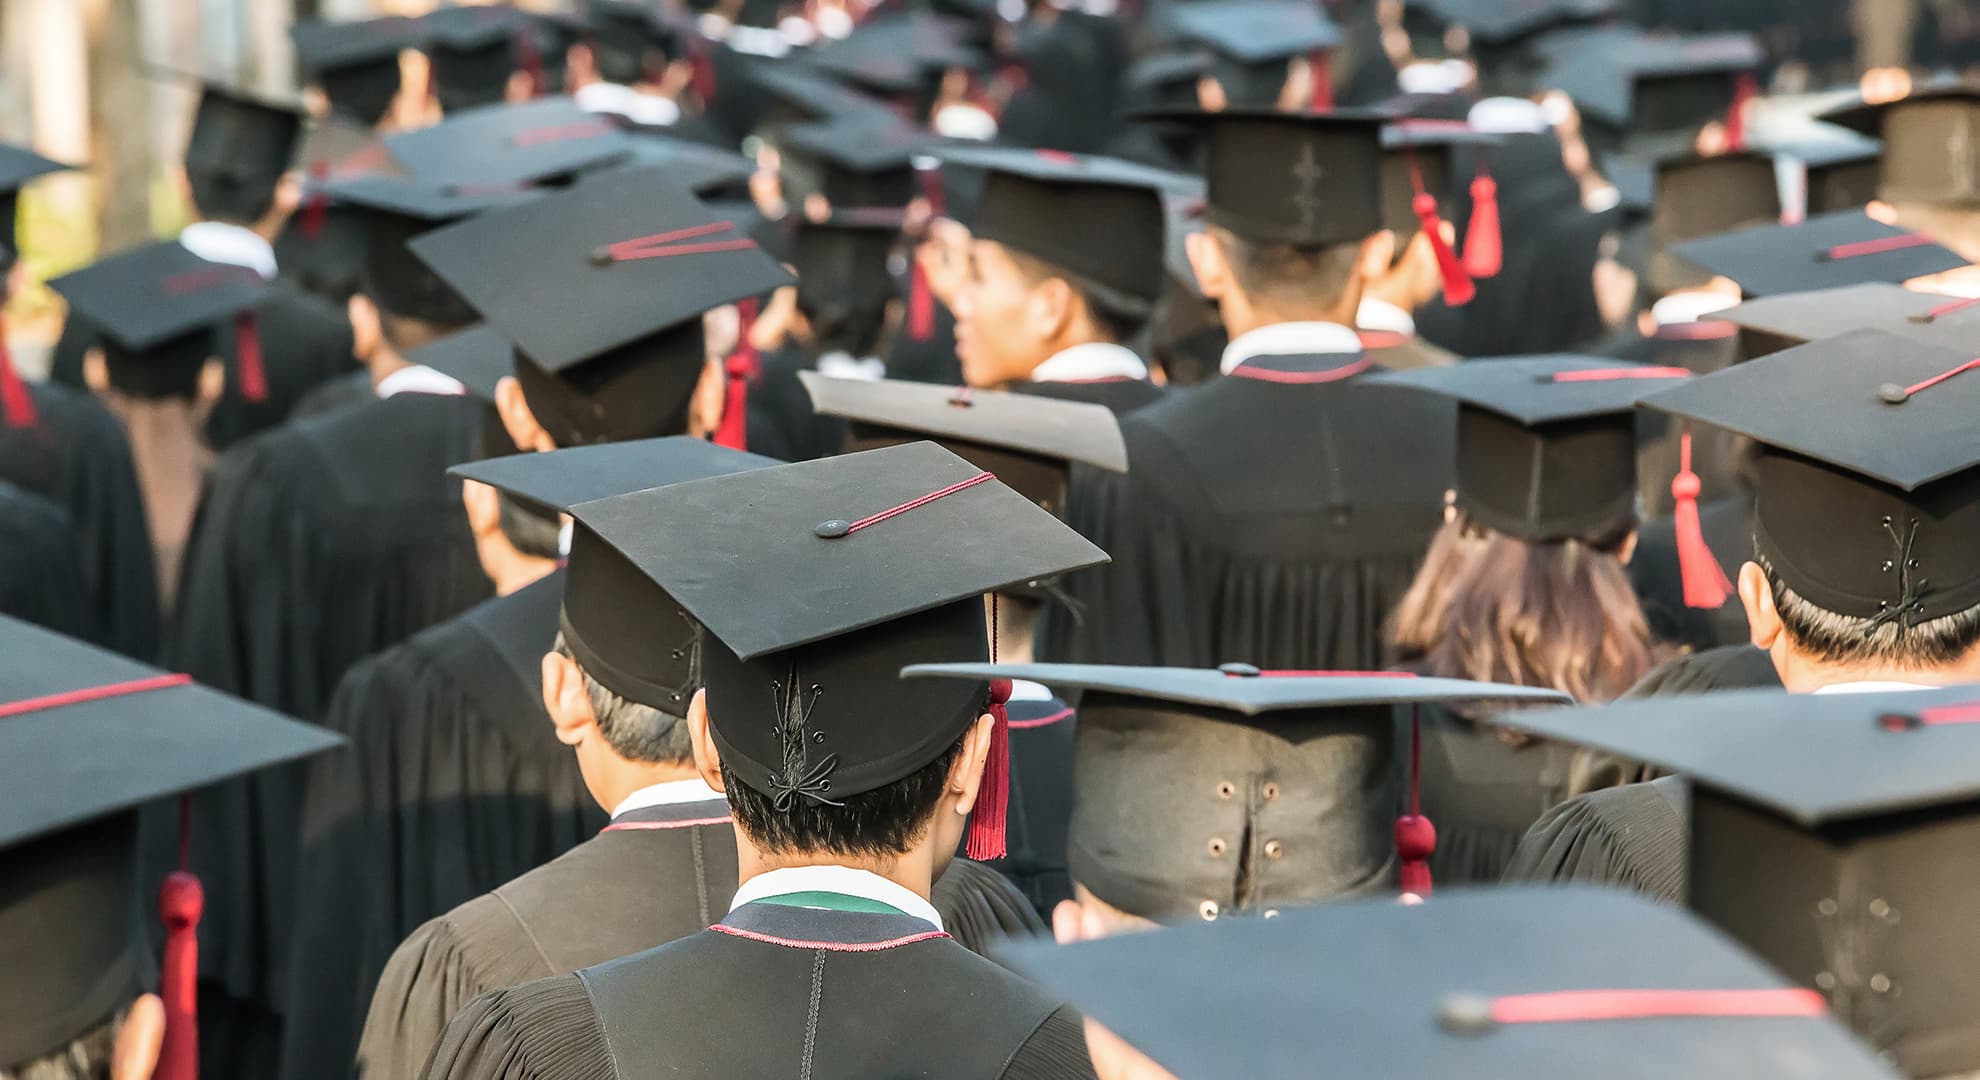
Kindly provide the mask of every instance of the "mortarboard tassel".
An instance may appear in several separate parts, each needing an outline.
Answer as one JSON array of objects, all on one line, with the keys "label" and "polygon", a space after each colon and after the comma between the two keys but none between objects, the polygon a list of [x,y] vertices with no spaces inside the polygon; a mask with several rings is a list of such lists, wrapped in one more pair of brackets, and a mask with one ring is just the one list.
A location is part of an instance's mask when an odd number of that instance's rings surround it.
[{"label": "mortarboard tassel", "polygon": [[309,170],[311,179],[315,182],[304,206],[300,227],[302,235],[308,240],[315,241],[321,237],[326,223],[329,200],[321,185],[328,178],[330,170],[327,161],[318,160],[312,163]]},{"label": "mortarboard tassel", "polygon": [[933,296],[926,270],[917,255],[912,261],[910,272],[910,288],[908,301],[907,332],[910,340],[917,342],[929,341],[933,334],[935,317]]},{"label": "mortarboard tassel", "polygon": [[[978,862],[1006,857],[1008,847],[1006,824],[1010,767],[1008,703],[1014,689],[1011,679],[991,679],[988,709],[993,719],[992,741],[988,752],[976,802],[972,810],[966,837],[965,854]],[[990,661],[996,663],[999,605],[997,594],[991,593]]]},{"label": "mortarboard tassel", "polygon": [[203,885],[189,870],[191,796],[181,796],[179,828],[179,868],[166,876],[159,893],[160,918],[166,929],[160,988],[166,1016],[166,1025],[154,1080],[198,1080],[197,982],[198,978],[197,928],[203,909]]},{"label": "mortarboard tassel", "polygon": [[1500,272],[1503,262],[1501,229],[1496,182],[1490,174],[1485,162],[1481,157],[1470,185],[1472,211],[1464,240],[1463,265],[1466,273],[1475,280],[1492,278]]},{"label": "mortarboard tassel", "polygon": [[268,389],[258,329],[258,318],[251,308],[238,313],[235,319],[238,377],[243,398],[249,402],[260,403],[267,400]]},{"label": "mortarboard tassel", "polygon": [[1680,990],[1635,988],[1570,990],[1494,997],[1452,996],[1439,1005],[1439,1022],[1447,1031],[1480,1036],[1500,1025],[1598,1022],[1654,1018],[1693,1017],[1735,1018],[1820,1017],[1830,1014],[1828,1001],[1816,991],[1799,988]]},{"label": "mortarboard tassel", "polygon": [[1399,888],[1402,895],[1428,899],[1432,890],[1432,880],[1428,860],[1436,849],[1436,832],[1433,824],[1420,810],[1420,711],[1413,705],[1410,735],[1410,769],[1408,779],[1409,809],[1395,821],[1394,837],[1399,863]]},{"label": "mortarboard tassel", "polygon": [[1734,93],[1724,123],[1728,152],[1737,152],[1746,149],[1746,110],[1750,102],[1758,95],[1757,78],[1751,72],[1741,74],[1736,81]]},{"label": "mortarboard tassel", "polygon": [[1443,287],[1443,299],[1447,306],[1456,307],[1470,302],[1476,295],[1475,286],[1442,234],[1442,222],[1437,210],[1435,197],[1425,190],[1413,150],[1409,154],[1410,178],[1415,191],[1412,201],[1412,209],[1418,220],[1420,229],[1432,246],[1438,266]]},{"label": "mortarboard tassel", "polygon": [[751,296],[738,302],[739,336],[737,347],[725,361],[725,387],[723,412],[713,440],[717,445],[736,450],[747,450],[747,403],[749,386],[760,375],[760,357],[749,336],[758,313],[758,299]]},{"label": "mortarboard tassel", "polygon": [[717,86],[711,55],[706,41],[697,36],[689,36],[687,40],[687,50],[691,73],[691,85],[703,108],[711,107],[716,100]]},{"label": "mortarboard tassel", "polygon": [[1688,428],[1680,435],[1680,468],[1670,487],[1675,500],[1673,518],[1684,599],[1688,608],[1714,610],[1724,605],[1733,587],[1703,536],[1698,504],[1703,482],[1692,469],[1692,435]]},{"label": "mortarboard tassel", "polygon": [[1331,71],[1331,54],[1329,49],[1323,48],[1314,51],[1309,57],[1312,86],[1308,104],[1309,110],[1316,113],[1330,112],[1335,104]]},{"label": "mortarboard tassel", "polygon": [[28,387],[15,370],[6,340],[4,320],[0,320],[0,419],[8,428],[23,430],[37,426],[38,414]]}]

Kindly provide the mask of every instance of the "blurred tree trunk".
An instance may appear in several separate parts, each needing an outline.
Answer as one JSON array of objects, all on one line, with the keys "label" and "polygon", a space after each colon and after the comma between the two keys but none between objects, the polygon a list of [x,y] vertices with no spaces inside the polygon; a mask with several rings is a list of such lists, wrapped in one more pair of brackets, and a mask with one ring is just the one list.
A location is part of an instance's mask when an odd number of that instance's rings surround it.
[{"label": "blurred tree trunk", "polygon": [[88,115],[91,171],[97,185],[99,238],[102,250],[113,251],[140,243],[151,236],[151,182],[154,174],[148,134],[150,115],[150,84],[143,70],[138,0],[83,0],[82,6],[88,53]]},{"label": "blurred tree trunk", "polygon": [[291,0],[249,0],[245,3],[248,70],[253,73],[253,85],[263,93],[278,97],[294,95],[297,86],[289,29],[294,17],[294,7]]}]

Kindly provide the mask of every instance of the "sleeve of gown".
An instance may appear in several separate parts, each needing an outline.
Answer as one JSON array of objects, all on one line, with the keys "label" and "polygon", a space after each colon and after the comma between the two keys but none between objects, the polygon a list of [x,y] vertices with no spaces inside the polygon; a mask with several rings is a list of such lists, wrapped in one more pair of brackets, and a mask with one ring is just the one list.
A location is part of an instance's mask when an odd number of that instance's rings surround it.
[{"label": "sleeve of gown", "polygon": [[68,494],[60,501],[73,511],[87,561],[84,569],[96,586],[99,621],[110,647],[132,658],[151,663],[158,655],[160,623],[158,584],[149,530],[129,445],[116,419],[90,401],[87,422],[78,425],[74,464],[67,470]]},{"label": "sleeve of gown", "polygon": [[416,1076],[456,1014],[486,988],[470,963],[461,935],[449,916],[423,924],[390,956],[372,997],[357,1051],[358,1076],[364,1080],[388,1080]]},{"label": "sleeve of gown", "polygon": [[1095,1075],[1085,1042],[1082,1017],[1069,1006],[1062,1006],[1048,1016],[1011,1057],[1000,1074],[1000,1080],[1091,1080]]},{"label": "sleeve of gown", "polygon": [[1070,474],[1066,522],[1113,557],[1111,563],[1070,573],[1060,582],[1064,601],[1047,605],[1039,635],[1038,658],[1043,661],[1128,664],[1155,663],[1158,651],[1151,620],[1139,617],[1149,603],[1165,598],[1148,595],[1151,559],[1143,554],[1147,538],[1136,515],[1127,476],[1076,463]]},{"label": "sleeve of gown", "polygon": [[426,1080],[615,1080],[616,1073],[610,1053],[583,983],[574,975],[531,983],[475,998],[447,1027],[423,1074]]},{"label": "sleeve of gown", "polygon": [[1008,938],[1022,939],[1042,935],[1047,928],[1025,896],[1001,874],[987,865],[964,858],[955,858],[932,888],[931,901],[951,936],[970,951],[987,956],[991,947]]},{"label": "sleeve of gown", "polygon": [[1504,876],[1505,883],[1581,883],[1620,887],[1672,904],[1682,903],[1685,889],[1686,821],[1664,798],[1644,785],[1632,785],[1573,798],[1548,811],[1530,828],[1516,850]]}]

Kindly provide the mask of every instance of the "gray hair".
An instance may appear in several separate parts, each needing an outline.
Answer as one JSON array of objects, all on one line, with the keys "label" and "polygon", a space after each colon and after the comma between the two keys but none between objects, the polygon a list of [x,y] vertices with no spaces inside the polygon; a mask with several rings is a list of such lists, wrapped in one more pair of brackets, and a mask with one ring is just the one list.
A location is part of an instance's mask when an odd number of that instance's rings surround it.
[{"label": "gray hair", "polygon": [[1841,615],[1822,608],[1791,590],[1764,557],[1755,557],[1766,574],[1783,627],[1797,645],[1828,664],[1876,663],[1911,669],[1930,669],[1957,661],[1980,643],[1980,606],[1915,624],[1907,628],[1897,621],[1878,624],[1872,619]]},{"label": "gray hair", "polygon": [[555,652],[573,662],[578,668],[598,726],[607,743],[619,756],[632,761],[659,764],[686,764],[693,760],[691,736],[683,717],[625,698],[598,682],[574,655],[561,631],[553,646]]}]

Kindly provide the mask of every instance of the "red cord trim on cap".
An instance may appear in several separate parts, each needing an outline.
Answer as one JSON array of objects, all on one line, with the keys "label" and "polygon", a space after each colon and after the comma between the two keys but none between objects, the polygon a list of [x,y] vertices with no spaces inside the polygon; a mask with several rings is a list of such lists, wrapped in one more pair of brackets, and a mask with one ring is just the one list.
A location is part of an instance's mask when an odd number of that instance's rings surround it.
[{"label": "red cord trim on cap", "polygon": [[663,830],[703,826],[708,826],[732,823],[732,817],[728,815],[721,816],[673,821],[635,821],[612,823],[604,827],[600,832],[647,830]]},{"label": "red cord trim on cap", "polygon": [[237,267],[222,267],[216,266],[172,275],[160,281],[160,289],[166,295],[181,295],[227,284],[242,280],[253,271]]},{"label": "red cord trim on cap", "polygon": [[1016,730],[1025,730],[1046,727],[1063,721],[1075,715],[1075,710],[1069,707],[1060,711],[1041,717],[1024,720],[1007,720],[1008,728]]},{"label": "red cord trim on cap", "polygon": [[1550,381],[1556,383],[1568,383],[1689,378],[1691,374],[1686,368],[1664,366],[1660,367],[1621,367],[1559,372],[1550,377]]},{"label": "red cord trim on cap", "polygon": [[1316,384],[1341,380],[1369,370],[1373,365],[1373,359],[1363,358],[1353,363],[1322,371],[1307,372],[1278,371],[1270,369],[1241,365],[1229,372],[1230,376],[1284,384]]},{"label": "red cord trim on cap", "polygon": [[1912,322],[1929,323],[1941,317],[1951,314],[1975,305],[1980,305],[1980,297],[1973,297],[1954,300],[1940,305],[1921,314],[1910,317]]},{"label": "red cord trim on cap", "polygon": [[1931,245],[1936,243],[1928,237],[1917,234],[1902,234],[1893,236],[1837,245],[1826,250],[1818,258],[1828,261],[1836,261]]},{"label": "red cord trim on cap", "polygon": [[880,523],[947,496],[995,479],[993,473],[983,472],[965,480],[851,523],[847,530],[848,534],[855,533],[869,526]]},{"label": "red cord trim on cap", "polygon": [[603,247],[604,262],[620,262],[754,248],[758,244],[753,240],[745,238],[689,244],[679,242],[735,229],[733,222],[719,221],[615,242]]},{"label": "red cord trim on cap", "polygon": [[1909,731],[1924,726],[1941,726],[1980,723],[1980,702],[1968,702],[1923,709],[1911,714],[1891,713],[1879,717],[1879,725],[1888,731],[1897,732]]},{"label": "red cord trim on cap", "polygon": [[947,932],[937,930],[876,942],[846,943],[789,939],[717,923],[709,928],[714,931],[750,940],[796,948],[855,953],[876,952],[928,940],[951,937]]},{"label": "red cord trim on cap", "polygon": [[1284,677],[1381,678],[1413,679],[1417,677],[1416,673],[1407,672],[1364,670],[1316,670],[1281,669],[1253,671],[1227,670],[1223,673],[1228,677],[1260,677],[1275,678]]},{"label": "red cord trim on cap", "polygon": [[615,125],[603,120],[590,120],[523,130],[512,135],[509,141],[514,146],[527,146],[589,138],[611,133],[616,130]]},{"label": "red cord trim on cap", "polygon": [[192,676],[185,674],[163,674],[142,679],[85,688],[0,704],[0,719],[9,717],[112,698],[192,684]]},{"label": "red cord trim on cap", "polygon": [[1925,389],[1932,387],[1963,373],[1980,367],[1980,358],[1976,358],[1936,376],[1904,388],[1907,396],[1914,395]]},{"label": "red cord trim on cap", "polygon": [[1829,1006],[1820,994],[1803,988],[1774,988],[1747,990],[1580,990],[1507,996],[1490,999],[1490,1018],[1498,1024],[1559,1023],[1671,1017],[1715,1017],[1738,1018],[1785,1017],[1817,1017],[1827,1015]]}]

